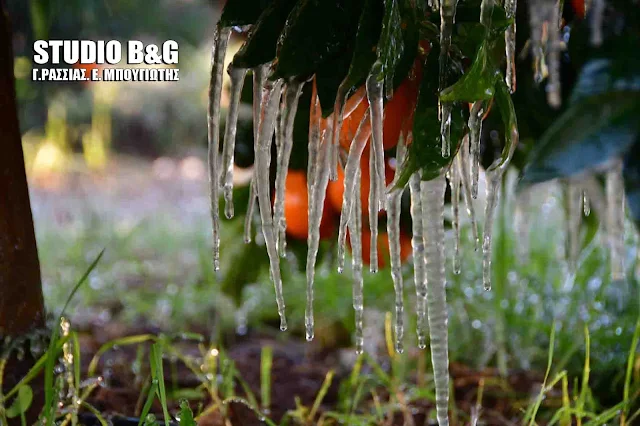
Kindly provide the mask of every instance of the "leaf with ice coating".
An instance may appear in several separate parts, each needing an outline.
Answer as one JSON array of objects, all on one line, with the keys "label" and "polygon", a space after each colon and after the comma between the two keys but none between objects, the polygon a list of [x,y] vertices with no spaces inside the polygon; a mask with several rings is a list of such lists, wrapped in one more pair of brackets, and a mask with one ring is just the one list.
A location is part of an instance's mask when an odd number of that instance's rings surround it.
[{"label": "leaf with ice coating", "polygon": [[274,0],[259,0],[253,1],[251,7],[247,7],[246,0],[227,0],[224,6],[220,20],[218,24],[221,27],[244,26],[254,24],[263,12]]},{"label": "leaf with ice coating", "polygon": [[233,59],[234,66],[241,68],[253,68],[271,61],[276,57],[277,40],[285,26],[287,19],[297,0],[275,0],[266,8],[252,28],[247,39]]},{"label": "leaf with ice coating", "polygon": [[278,60],[272,78],[308,77],[315,73],[321,63],[332,56],[341,52],[355,37],[363,0],[336,0],[332,1],[300,0],[288,18],[287,23],[278,42]]},{"label": "leaf with ice coating", "polygon": [[[444,168],[449,166],[458,150],[467,119],[465,109],[458,103],[454,103],[451,116],[450,138],[453,143],[450,156],[446,157],[442,155],[441,129],[438,111],[438,83],[437,79],[424,78],[421,83],[414,119],[413,130],[413,142],[409,148],[408,155],[402,166],[402,172],[396,186],[404,187],[413,173],[417,170],[422,170],[422,179],[432,179],[440,174]],[[438,47],[434,46],[427,59],[425,67],[425,75],[437,75],[438,69]]]}]

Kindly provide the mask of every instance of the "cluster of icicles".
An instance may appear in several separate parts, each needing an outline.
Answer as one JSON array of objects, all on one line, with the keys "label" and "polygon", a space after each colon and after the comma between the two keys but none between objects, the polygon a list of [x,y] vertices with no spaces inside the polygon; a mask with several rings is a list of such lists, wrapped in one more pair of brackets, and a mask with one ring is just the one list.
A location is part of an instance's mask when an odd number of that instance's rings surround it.
[{"label": "cluster of icicles", "polygon": [[[395,293],[395,347],[398,352],[403,352],[403,282],[400,251],[400,199],[403,191],[395,188],[401,165],[412,140],[411,132],[401,135],[397,145],[395,181],[387,188],[385,184],[383,137],[384,100],[392,95],[392,90],[373,72],[366,81],[366,87],[347,97],[346,90],[339,90],[333,115],[323,120],[315,85],[312,95],[308,144],[308,210],[307,301],[305,318],[306,336],[309,341],[314,337],[313,305],[315,264],[319,245],[319,231],[328,181],[336,179],[339,165],[345,170],[343,202],[339,226],[338,271],[344,270],[346,237],[350,237],[353,282],[352,293],[355,316],[355,343],[358,354],[363,351],[363,290],[361,174],[360,161],[367,143],[371,142],[369,163],[371,172],[368,219],[371,235],[370,269],[377,273],[378,212],[386,209],[391,271]],[[414,279],[417,299],[417,331],[419,348],[425,348],[428,328],[435,383],[437,416],[440,426],[448,425],[449,374],[448,369],[448,342],[444,239],[444,202],[447,179],[451,187],[454,235],[453,272],[460,273],[460,199],[464,199],[476,247],[480,244],[473,203],[478,193],[481,125],[484,113],[482,101],[472,105],[467,133],[449,168],[433,180],[423,182],[419,170],[410,179]],[[251,69],[253,80],[253,114],[255,161],[245,225],[245,242],[251,242],[252,219],[257,201],[282,330],[287,328],[279,259],[286,254],[284,203],[285,183],[293,141],[293,124],[304,82],[293,79],[287,81],[270,79],[271,63]],[[232,28],[217,28],[213,45],[208,117],[210,198],[213,229],[213,249],[214,269],[219,270],[219,191],[223,191],[226,217],[231,218],[235,213],[232,198],[235,140],[240,98],[248,70],[230,66],[231,95],[226,121],[221,162],[219,158],[220,106],[225,56]],[[537,69],[541,69],[543,28],[547,28],[548,93],[551,105],[559,104],[559,32],[548,29],[559,25],[558,3],[554,0],[531,0],[532,47]],[[491,233],[501,181],[513,152],[512,148],[506,161],[486,171],[487,197],[482,244],[484,289],[491,290]],[[441,12],[441,86],[445,80],[449,48],[458,0],[431,0],[430,5]],[[369,108],[362,119],[347,152],[340,148],[339,137],[343,119],[352,113],[364,96],[368,98]],[[506,81],[511,91],[515,91],[515,23],[506,32]],[[443,103],[440,107],[443,158],[451,155],[450,127],[451,106]],[[277,152],[275,198],[272,209],[269,173],[274,133]],[[515,16],[517,0],[503,0],[509,18]],[[495,0],[482,0],[483,11],[493,7]],[[511,129],[513,141],[517,141],[517,129]]]}]

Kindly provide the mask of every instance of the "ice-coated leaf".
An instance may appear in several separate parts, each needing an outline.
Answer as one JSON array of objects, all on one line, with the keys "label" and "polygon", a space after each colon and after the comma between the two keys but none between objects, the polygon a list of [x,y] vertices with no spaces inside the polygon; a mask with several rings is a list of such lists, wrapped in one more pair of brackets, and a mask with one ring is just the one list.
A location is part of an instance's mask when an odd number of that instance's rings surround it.
[{"label": "ice-coated leaf", "polygon": [[218,25],[222,27],[241,26],[251,25],[257,22],[260,16],[268,6],[274,2],[274,0],[254,0],[251,5],[251,7],[247,7],[246,0],[228,0],[225,4]]},{"label": "ice-coated leaf", "polygon": [[626,153],[637,138],[639,131],[637,116],[640,111],[640,91],[614,91],[586,97],[568,107],[536,144],[530,155],[528,164],[524,171],[520,185],[532,184],[562,177],[568,177],[602,165],[611,159]]},{"label": "ice-coated leaf", "polygon": [[494,86],[498,69],[491,59],[489,53],[489,47],[488,43],[483,43],[478,50],[472,66],[468,72],[459,80],[455,84],[444,89],[440,95],[440,100],[444,102],[462,101],[467,102],[472,102],[480,100],[488,100],[492,98],[494,94]]},{"label": "ice-coated leaf", "polygon": [[361,15],[359,19],[354,48],[348,73],[344,81],[344,85],[345,89],[362,85],[377,57],[376,52],[376,46],[380,37],[381,29],[381,24],[384,12],[383,3],[378,0],[365,0]]},{"label": "ice-coated leaf", "polygon": [[355,36],[362,7],[363,0],[338,0],[332,1],[300,0],[288,18],[285,28],[278,42],[278,59],[273,78],[310,77],[323,61],[342,51],[345,47]]},{"label": "ice-coated leaf", "polygon": [[[403,170],[396,187],[404,187],[413,173],[417,170],[422,170],[422,179],[428,180],[439,176],[443,168],[448,167],[457,152],[463,133],[467,119],[467,113],[459,103],[455,103],[452,109],[450,135],[452,143],[451,154],[447,157],[443,157],[442,150],[440,121],[438,115],[438,83],[437,79],[424,78],[421,83],[414,119],[413,130],[413,142],[409,148],[408,155],[403,165]],[[438,75],[438,49],[435,45],[426,62],[425,75]]]},{"label": "ice-coated leaf", "polygon": [[274,0],[264,11],[250,31],[248,38],[233,59],[233,65],[239,68],[252,68],[272,61],[276,56],[277,41],[285,26],[287,19],[297,0]]}]

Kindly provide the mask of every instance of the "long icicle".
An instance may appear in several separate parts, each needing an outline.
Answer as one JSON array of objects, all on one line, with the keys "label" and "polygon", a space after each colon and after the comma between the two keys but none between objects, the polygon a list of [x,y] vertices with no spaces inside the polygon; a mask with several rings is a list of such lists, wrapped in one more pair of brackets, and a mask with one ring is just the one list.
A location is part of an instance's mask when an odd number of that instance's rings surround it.
[{"label": "long icicle", "polygon": [[286,255],[286,221],[284,213],[284,207],[285,185],[289,164],[293,142],[293,127],[303,83],[291,80],[285,90],[281,125],[283,133],[283,139],[278,150],[275,188],[274,211],[274,219],[277,229],[277,240],[278,250],[282,258]]},{"label": "long icicle", "polygon": [[[461,270],[460,249],[460,217],[459,213],[460,201],[461,177],[457,167],[453,166],[449,172],[449,181],[451,189],[452,221],[452,225],[454,232],[454,244],[453,267],[454,274],[460,274]],[[459,152],[456,157],[460,156]]]},{"label": "long icicle", "polygon": [[610,253],[610,260],[612,279],[614,281],[624,280],[625,276],[624,254],[624,221],[625,217],[624,188],[624,184],[622,176],[622,161],[617,161],[616,163],[606,175],[606,196],[607,202],[606,206],[607,212],[606,228]]},{"label": "long icicle", "polygon": [[513,23],[508,27],[505,33],[505,54],[507,62],[505,80],[510,92],[514,93],[516,89],[516,70],[515,61],[516,39],[516,22],[517,0],[504,0],[504,6],[507,17],[513,19]]},{"label": "long icicle", "polygon": [[307,187],[309,196],[308,203],[308,209],[311,210],[311,202],[312,198],[310,196],[312,189],[312,176],[315,176],[317,165],[318,164],[317,159],[320,147],[321,137],[321,132],[320,125],[322,120],[320,106],[315,79],[312,81],[312,91],[310,111],[310,120],[308,138],[308,151],[307,174]]},{"label": "long icicle", "polygon": [[471,190],[469,167],[469,136],[468,134],[464,136],[462,144],[459,150],[459,154],[454,161],[454,165],[457,167],[467,212],[469,218],[475,250],[479,249],[479,236],[477,223]]},{"label": "long icicle", "polygon": [[582,220],[583,209],[582,205],[583,193],[582,186],[577,182],[568,181],[566,187],[566,200],[567,214],[565,220],[567,228],[567,252],[566,257],[570,272],[574,274],[577,270],[577,263],[580,251],[580,227]]},{"label": "long icicle", "polygon": [[427,291],[425,271],[425,248],[423,234],[423,216],[420,189],[420,173],[414,173],[411,177],[409,183],[411,199],[411,203],[410,212],[412,220],[412,251],[414,270],[414,279],[416,295],[417,331],[418,345],[420,349],[426,348],[426,332],[427,328],[426,317],[426,297]]},{"label": "long icicle", "polygon": [[369,267],[371,273],[378,273],[378,215],[377,202],[379,193],[378,189],[379,181],[373,177],[375,165],[376,157],[374,150],[372,148],[369,152],[369,167],[370,173],[369,200],[368,204],[370,237],[370,262]]},{"label": "long icicle", "polygon": [[[386,198],[385,195],[385,175],[384,152],[383,136],[384,108],[383,102],[384,98],[384,85],[377,72],[371,72],[366,81],[366,88],[369,105],[372,133],[372,141],[371,146],[374,157],[374,167],[370,168],[370,177],[371,185],[376,187],[375,197],[369,202],[375,202],[373,206],[377,211],[385,209]],[[375,242],[372,240],[372,248]]]},{"label": "long icicle", "polygon": [[[344,83],[339,87],[334,106],[334,118],[332,144],[337,148],[339,148],[340,142],[340,135],[345,117],[350,115],[360,103],[366,94],[366,90],[363,86],[347,99],[346,100],[347,88],[345,88]],[[336,158],[340,149],[336,149]],[[336,170],[336,179],[331,180],[337,180],[337,168]]]},{"label": "long icicle", "polygon": [[518,129],[514,127],[509,130],[510,134],[508,141],[509,145],[506,159],[498,158],[487,170],[485,174],[487,183],[487,191],[485,213],[485,220],[483,232],[483,242],[482,246],[483,254],[483,286],[486,291],[491,290],[491,273],[492,251],[492,238],[493,224],[498,204],[498,197],[501,187],[503,177],[509,165],[519,139]]},{"label": "long icicle", "polygon": [[469,133],[470,156],[471,166],[471,192],[473,199],[477,198],[478,192],[479,171],[480,163],[480,143],[482,128],[482,119],[484,112],[483,101],[477,101],[472,104],[468,121]]},{"label": "long icicle", "polygon": [[208,159],[210,194],[211,213],[212,223],[213,260],[214,270],[220,270],[219,253],[220,242],[219,229],[219,174],[218,159],[220,124],[220,104],[223,80],[224,60],[231,32],[231,28],[223,28],[217,27],[214,38],[214,42],[212,50],[211,67],[211,76],[209,90],[208,120]]},{"label": "long icicle", "polygon": [[255,154],[256,179],[258,198],[258,202],[262,224],[262,230],[270,262],[270,270],[275,289],[277,305],[281,323],[280,327],[283,331],[287,329],[284,298],[283,297],[279,258],[276,245],[276,237],[271,208],[270,185],[269,172],[272,142],[281,94],[282,80],[271,83],[267,83],[273,87],[267,88],[264,98],[263,112],[261,120],[258,144]]},{"label": "long icicle", "polygon": [[322,139],[318,161],[318,166],[315,170],[315,175],[308,178],[312,180],[309,194],[310,200],[310,206],[308,218],[308,229],[306,270],[307,286],[307,295],[305,315],[306,340],[311,341],[314,336],[314,320],[313,307],[314,291],[315,269],[320,238],[320,226],[323,213],[327,187],[330,172],[329,167],[332,160],[331,140],[332,132],[332,122],[331,118],[327,122],[327,126],[322,135]]},{"label": "long icicle", "polygon": [[427,286],[427,307],[429,326],[431,354],[435,386],[437,419],[440,426],[448,426],[449,384],[448,337],[448,317],[446,297],[446,284],[445,267],[446,259],[444,251],[444,200],[446,185],[445,177],[442,175],[435,179],[421,182],[421,200],[423,212],[423,235],[425,247]]},{"label": "long icicle", "polygon": [[543,72],[542,68],[543,62],[543,50],[542,45],[543,29],[546,17],[546,7],[545,3],[551,0],[531,0],[528,2],[529,8],[529,21],[531,49],[533,59],[534,81],[539,84],[543,79]]},{"label": "long icicle", "polygon": [[[262,105],[263,89],[265,85],[269,65],[261,65],[252,69],[253,77],[253,125],[254,151],[258,144],[260,120],[262,113]],[[250,191],[246,215],[245,214],[244,239],[245,243],[250,243],[252,239],[252,234],[251,230],[253,218],[257,197],[256,184],[255,179],[256,173],[255,166],[250,184]]]},{"label": "long icicle", "polygon": [[[447,84],[449,65],[449,54],[457,4],[459,0],[442,0],[440,3],[440,14],[441,18],[440,33],[439,75],[439,91],[445,88]],[[441,153],[443,157],[449,157],[451,148],[450,134],[452,103],[440,103],[441,134],[442,144]]]},{"label": "long icicle", "polygon": [[560,37],[561,13],[559,10],[559,3],[554,0],[548,0],[547,9],[547,14],[548,20],[547,25],[548,41],[547,58],[549,77],[548,83],[546,88],[547,92],[547,101],[551,107],[558,108],[561,104],[561,89],[560,60],[562,43]]},{"label": "long icicle", "polygon": [[229,220],[234,216],[233,193],[233,181],[234,155],[236,136],[238,116],[241,95],[247,70],[246,68],[237,68],[230,64],[228,71],[231,82],[231,94],[227,117],[223,144],[222,161],[222,169],[223,173],[220,184],[223,189],[225,204],[225,215]]},{"label": "long icicle", "polygon": [[362,119],[351,143],[345,169],[343,200],[340,218],[338,242],[338,272],[342,272],[344,268],[347,225],[351,217],[351,213],[353,209],[354,201],[357,201],[355,196],[356,188],[356,182],[355,177],[360,169],[360,159],[371,134],[371,122],[369,118],[369,110],[367,110]]},{"label": "long icicle", "polygon": [[364,341],[363,334],[363,317],[364,313],[363,276],[362,243],[362,211],[360,191],[361,191],[361,170],[358,169],[354,178],[355,184],[355,204],[351,212],[351,219],[349,222],[349,231],[352,253],[353,282],[352,287],[353,306],[355,313],[355,339],[356,353],[360,355],[363,351],[363,345]]},{"label": "long icicle", "polygon": [[404,290],[401,266],[400,225],[401,199],[403,191],[394,187],[395,183],[400,175],[401,169],[400,165],[404,162],[406,147],[403,136],[401,136],[396,149],[396,169],[393,183],[391,185],[392,190],[388,194],[387,206],[388,210],[387,225],[391,270],[391,274],[394,286],[395,296],[395,346],[396,352],[403,353],[404,324]]}]

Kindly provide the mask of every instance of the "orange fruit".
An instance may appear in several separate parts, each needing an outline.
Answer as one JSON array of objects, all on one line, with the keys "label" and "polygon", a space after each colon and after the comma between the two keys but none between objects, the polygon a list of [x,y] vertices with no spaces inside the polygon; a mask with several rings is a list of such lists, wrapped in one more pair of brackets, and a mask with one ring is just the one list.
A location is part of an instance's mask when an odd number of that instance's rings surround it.
[{"label": "orange fruit", "polygon": [[[298,239],[306,239],[309,231],[308,216],[308,203],[307,180],[304,172],[297,170],[289,170],[287,176],[285,184],[284,212],[287,225],[287,234],[292,237]],[[325,204],[321,221],[320,230],[321,239],[330,237],[335,229],[335,225],[332,220],[331,209],[329,204],[325,199]]]},{"label": "orange fruit", "polygon": [[[389,238],[387,232],[380,232],[378,236],[378,265],[379,269],[385,268],[388,264],[390,266]],[[400,234],[400,253],[401,261],[404,262],[412,253],[411,238],[402,232]],[[370,264],[371,234],[369,230],[365,229],[362,233],[362,248],[363,262],[366,264]]]}]

